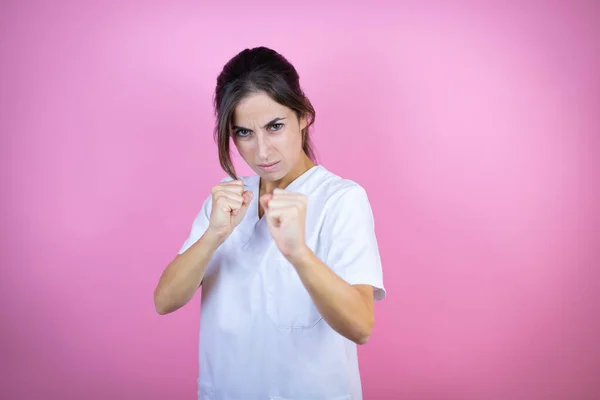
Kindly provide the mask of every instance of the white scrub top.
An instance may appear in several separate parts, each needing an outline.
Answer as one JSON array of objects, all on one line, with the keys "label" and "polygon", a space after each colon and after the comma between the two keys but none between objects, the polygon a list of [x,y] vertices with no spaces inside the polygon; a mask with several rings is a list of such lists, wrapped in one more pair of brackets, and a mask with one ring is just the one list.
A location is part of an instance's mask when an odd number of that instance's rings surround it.
[{"label": "white scrub top", "polygon": [[[293,267],[280,252],[268,231],[265,217],[258,219],[259,175],[241,178],[253,192],[253,199],[243,220],[217,250],[206,270],[201,289],[198,400],[362,400],[362,392],[357,354],[357,345],[334,331],[321,316]],[[290,184],[285,190],[302,193],[308,196],[306,223],[306,241],[309,248],[331,269],[350,284],[373,285],[375,301],[382,300],[386,294],[383,283],[381,262],[374,230],[373,214],[364,188],[350,180],[339,177],[318,164],[308,170]],[[201,237],[208,226],[212,200],[208,196],[193,223],[190,234],[181,249],[181,254]]]}]

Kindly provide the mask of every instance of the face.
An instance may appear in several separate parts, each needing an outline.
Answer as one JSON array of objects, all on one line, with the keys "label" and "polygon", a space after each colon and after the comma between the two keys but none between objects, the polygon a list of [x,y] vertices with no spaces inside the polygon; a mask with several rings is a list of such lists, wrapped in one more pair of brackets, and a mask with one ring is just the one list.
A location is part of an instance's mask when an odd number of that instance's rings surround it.
[{"label": "face", "polygon": [[263,179],[267,181],[280,181],[295,173],[300,174],[307,158],[302,148],[302,131],[306,126],[306,119],[298,119],[294,111],[274,101],[266,94],[261,92],[248,96],[238,104],[234,112],[232,124],[232,137],[240,155],[251,168]]}]

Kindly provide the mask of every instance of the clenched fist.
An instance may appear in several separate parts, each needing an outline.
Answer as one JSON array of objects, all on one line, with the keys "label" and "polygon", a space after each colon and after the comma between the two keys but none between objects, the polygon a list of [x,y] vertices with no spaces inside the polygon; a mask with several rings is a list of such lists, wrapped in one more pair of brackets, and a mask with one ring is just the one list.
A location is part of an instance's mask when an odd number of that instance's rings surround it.
[{"label": "clenched fist", "polygon": [[279,249],[285,257],[293,257],[304,250],[306,246],[305,241],[305,224],[307,201],[307,197],[303,194],[291,192],[281,189],[275,189],[273,194],[268,194],[261,196],[260,200],[265,213],[269,231]]},{"label": "clenched fist", "polygon": [[236,226],[241,222],[245,215],[249,205],[253,197],[252,191],[248,190],[244,191],[244,183],[240,180],[221,183],[212,188],[212,208],[210,218],[209,229],[221,240],[225,240],[231,233]]}]

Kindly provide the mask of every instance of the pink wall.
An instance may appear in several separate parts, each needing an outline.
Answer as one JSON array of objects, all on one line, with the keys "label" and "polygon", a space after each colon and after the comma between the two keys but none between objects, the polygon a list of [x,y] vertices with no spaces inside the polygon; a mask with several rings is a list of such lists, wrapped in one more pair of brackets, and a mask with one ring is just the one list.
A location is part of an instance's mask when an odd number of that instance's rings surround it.
[{"label": "pink wall", "polygon": [[303,2],[292,7],[276,1],[262,9],[253,2],[148,1],[4,2],[0,5],[1,263],[0,399],[192,399],[196,391],[199,297],[176,314],[160,317],[153,310],[152,293],[160,273],[178,250],[204,197],[221,176],[212,136],[211,98],[217,72],[227,59],[246,46],[267,45],[282,51],[299,69],[306,90],[317,110],[315,140],[323,163],[332,170],[363,184],[372,198],[389,297],[377,306],[377,323],[371,342],[360,349],[366,399],[449,400],[590,400],[600,398],[600,325],[598,172],[600,89],[600,9],[597,2],[547,2],[539,7],[512,0],[508,6],[406,3],[316,6]]}]

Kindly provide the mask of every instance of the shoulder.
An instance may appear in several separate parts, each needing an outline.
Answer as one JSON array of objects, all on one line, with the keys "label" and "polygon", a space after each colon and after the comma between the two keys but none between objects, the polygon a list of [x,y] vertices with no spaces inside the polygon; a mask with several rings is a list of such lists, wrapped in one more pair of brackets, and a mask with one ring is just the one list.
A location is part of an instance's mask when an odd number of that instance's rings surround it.
[{"label": "shoulder", "polygon": [[369,198],[366,190],[359,182],[339,175],[322,167],[322,173],[320,185],[322,192],[320,198],[326,206],[327,211],[334,211],[338,213],[342,212],[353,211],[364,209],[370,210]]},{"label": "shoulder", "polygon": [[366,190],[361,184],[354,180],[341,176],[322,167],[321,181],[320,184],[325,190],[327,197],[336,198],[344,197],[348,195],[366,194]]},{"label": "shoulder", "polygon": [[313,205],[318,209],[321,214],[321,229],[325,238],[330,241],[335,237],[340,238],[349,235],[358,238],[374,230],[374,216],[366,188],[357,181],[326,171],[323,175],[318,198],[314,199]]}]

